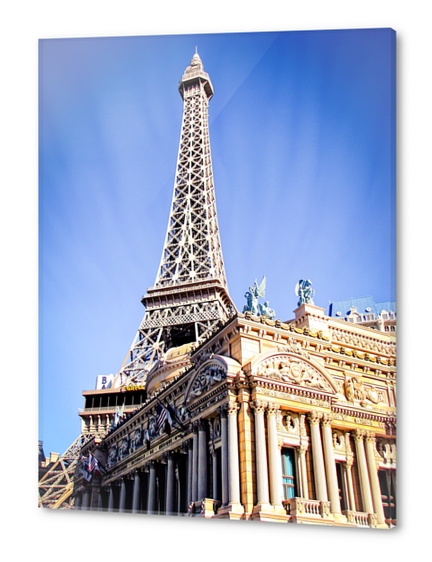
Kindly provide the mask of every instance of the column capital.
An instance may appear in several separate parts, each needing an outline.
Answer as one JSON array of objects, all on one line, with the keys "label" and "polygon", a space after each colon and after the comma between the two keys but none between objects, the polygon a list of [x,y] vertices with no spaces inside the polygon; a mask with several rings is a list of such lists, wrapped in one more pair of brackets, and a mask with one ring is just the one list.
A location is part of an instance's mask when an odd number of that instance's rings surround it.
[{"label": "column capital", "polygon": [[375,435],[375,433],[368,431],[366,433],[366,437],[365,439],[366,443],[370,443],[374,444],[376,440]]},{"label": "column capital", "polygon": [[267,406],[267,415],[271,416],[275,416],[280,410],[280,405],[269,402]]},{"label": "column capital", "polygon": [[299,448],[299,452],[301,455],[305,455],[309,447],[309,444],[307,443],[302,443]]},{"label": "column capital", "polygon": [[264,413],[267,407],[267,403],[265,401],[259,400],[254,400],[256,401],[251,401],[250,404],[251,408],[255,411],[256,415],[258,413]]},{"label": "column capital", "polygon": [[161,464],[166,465],[168,461],[169,455],[170,457],[170,452],[164,452],[158,459]]},{"label": "column capital", "polygon": [[190,449],[192,448],[192,444],[193,442],[191,438],[189,438],[182,442],[181,447],[181,451],[179,451],[183,454],[187,454]]},{"label": "column capital", "polygon": [[236,402],[231,402],[227,404],[227,412],[229,416],[236,415],[237,415],[238,410],[240,409],[240,405]]},{"label": "column capital", "polygon": [[205,430],[207,429],[209,422],[209,420],[205,419],[201,419],[196,422],[197,424],[198,433],[199,432],[207,431]]},{"label": "column capital", "polygon": [[224,418],[227,417],[228,409],[228,404],[225,403],[217,408],[217,411],[221,418],[224,417]]},{"label": "column capital", "polygon": [[308,412],[307,416],[308,420],[311,425],[318,425],[320,422],[322,418],[322,413],[320,412],[314,411],[310,411],[312,412]]},{"label": "column capital", "polygon": [[326,427],[331,427],[331,424],[334,419],[334,417],[333,413],[326,413],[323,415],[322,422],[323,426]]},{"label": "column capital", "polygon": [[151,461],[147,461],[143,466],[143,468],[145,472],[149,472],[151,468],[155,468],[156,466],[156,460],[149,460]]},{"label": "column capital", "polygon": [[357,429],[354,434],[353,436],[356,442],[362,442],[364,438],[366,432],[363,430],[361,430]]}]

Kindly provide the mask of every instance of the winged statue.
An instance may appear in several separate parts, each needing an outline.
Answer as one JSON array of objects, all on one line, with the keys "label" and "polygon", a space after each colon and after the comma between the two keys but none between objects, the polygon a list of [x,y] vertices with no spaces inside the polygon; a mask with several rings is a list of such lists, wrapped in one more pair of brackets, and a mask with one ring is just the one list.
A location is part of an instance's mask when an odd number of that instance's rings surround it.
[{"label": "winged statue", "polygon": [[309,304],[314,305],[313,297],[315,293],[314,289],[312,289],[312,284],[310,280],[299,280],[295,288],[295,294],[299,297],[298,306],[300,306],[303,304]]},{"label": "winged statue", "polygon": [[258,301],[259,297],[265,298],[266,277],[264,275],[259,287],[256,278],[254,284],[254,285],[249,287],[249,291],[245,292],[245,296],[247,303],[244,307],[243,312],[250,311],[254,315],[258,316]]}]

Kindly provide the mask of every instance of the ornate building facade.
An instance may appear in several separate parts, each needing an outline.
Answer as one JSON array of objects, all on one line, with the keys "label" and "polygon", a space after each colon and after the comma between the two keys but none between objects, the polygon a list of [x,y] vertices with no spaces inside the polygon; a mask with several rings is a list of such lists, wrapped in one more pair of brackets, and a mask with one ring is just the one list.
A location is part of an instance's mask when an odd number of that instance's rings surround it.
[{"label": "ornate building facade", "polygon": [[165,243],[156,283],[142,300],[147,310],[123,369],[107,384],[85,393],[85,406],[80,414],[86,439],[81,454],[86,469],[75,472],[73,495],[76,509],[96,510],[344,526],[388,528],[396,523],[396,334],[330,317],[310,299],[300,302],[291,321],[275,320],[266,307],[248,307],[238,313],[228,293],[217,222],[206,108],[214,90],[196,53],[178,85],[185,104],[173,199]]}]

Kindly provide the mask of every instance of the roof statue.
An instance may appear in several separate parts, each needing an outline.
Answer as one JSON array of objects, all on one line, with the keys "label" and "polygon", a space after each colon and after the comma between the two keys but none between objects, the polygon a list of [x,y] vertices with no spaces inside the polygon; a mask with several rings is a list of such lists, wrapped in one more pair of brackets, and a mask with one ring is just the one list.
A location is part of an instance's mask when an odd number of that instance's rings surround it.
[{"label": "roof statue", "polygon": [[261,316],[263,316],[269,319],[273,319],[275,315],[275,311],[269,307],[269,301],[264,301],[264,305],[260,304],[258,305],[259,307]]},{"label": "roof statue", "polygon": [[312,282],[309,280],[299,280],[295,288],[295,294],[299,297],[298,306],[300,306],[303,304],[309,304],[313,305],[314,303],[313,298],[316,292],[312,288]]},{"label": "roof statue", "polygon": [[249,291],[245,292],[245,298],[247,299],[247,303],[244,307],[243,312],[250,312],[254,315],[257,316],[261,315],[271,319],[275,316],[275,311],[269,307],[269,302],[265,301],[264,305],[258,303],[259,296],[264,299],[265,297],[266,278],[264,275],[259,287],[256,279],[255,279],[254,285],[249,287]]},{"label": "roof statue", "polygon": [[245,298],[247,299],[247,303],[244,307],[243,312],[250,311],[254,315],[258,316],[258,298],[260,297],[265,298],[265,293],[266,279],[264,275],[259,287],[255,278],[254,285],[249,287],[249,291],[245,292]]}]

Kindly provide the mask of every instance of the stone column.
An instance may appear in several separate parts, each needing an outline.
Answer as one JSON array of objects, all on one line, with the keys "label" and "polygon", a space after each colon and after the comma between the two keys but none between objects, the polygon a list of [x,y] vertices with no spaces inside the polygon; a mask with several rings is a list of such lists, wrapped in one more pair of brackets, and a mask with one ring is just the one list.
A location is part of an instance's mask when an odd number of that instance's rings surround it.
[{"label": "stone column", "polygon": [[126,480],[124,476],[121,480],[120,489],[119,510],[119,512],[123,512],[125,511],[126,501]]},{"label": "stone column", "polygon": [[138,513],[140,510],[140,505],[139,507],[140,499],[140,494],[141,476],[139,472],[135,470],[134,479],[133,492],[132,513]]},{"label": "stone column", "polygon": [[307,445],[303,444],[299,447],[300,471],[301,479],[301,491],[303,499],[309,499],[308,486],[307,476],[306,457]]},{"label": "stone column", "polygon": [[174,458],[171,452],[167,454],[167,472],[166,495],[166,502],[165,507],[166,515],[173,515],[174,511],[175,488],[174,469]]},{"label": "stone column", "polygon": [[74,510],[81,510],[82,504],[82,498],[81,494],[77,494],[75,498],[74,505]]},{"label": "stone column", "polygon": [[377,520],[378,524],[385,524],[385,516],[382,502],[382,498],[378,476],[374,453],[375,443],[375,434],[368,432],[366,438],[366,444],[365,448],[371,488],[374,511],[377,515]]},{"label": "stone column", "polygon": [[210,450],[212,458],[212,496],[214,500],[217,500],[218,498],[219,493],[218,488],[218,476],[217,455],[216,450],[214,446],[214,444],[211,444]]},{"label": "stone column", "polygon": [[339,493],[335,460],[334,457],[331,424],[333,417],[331,414],[325,414],[323,418],[323,433],[324,447],[327,481],[329,497],[331,504],[330,508],[332,514],[341,514],[340,500]]},{"label": "stone column", "polygon": [[98,491],[98,511],[103,511],[102,493],[102,491],[100,488]]},{"label": "stone column", "polygon": [[278,444],[277,431],[276,416],[279,409],[278,405],[269,404],[267,412],[268,445],[269,468],[270,480],[270,498],[272,506],[281,506],[283,492],[282,487],[281,464],[281,455]]},{"label": "stone column", "polygon": [[196,502],[198,499],[198,427],[195,422],[193,425],[193,451],[192,474],[192,502]]},{"label": "stone column", "polygon": [[357,430],[354,436],[356,446],[357,460],[362,494],[364,511],[369,514],[374,513],[373,508],[368,471],[366,460],[363,440],[365,432],[360,430]]},{"label": "stone column", "polygon": [[257,505],[269,505],[269,495],[268,476],[267,459],[265,433],[264,419],[265,403],[260,401],[256,401],[250,404],[254,410],[255,418],[255,437],[256,459],[257,494]]},{"label": "stone column", "polygon": [[84,492],[83,494],[82,505],[81,509],[84,510],[89,510],[90,496],[90,490],[87,488]]},{"label": "stone column", "polygon": [[349,507],[348,509],[352,511],[356,511],[356,507],[355,500],[353,482],[352,477],[352,473],[353,457],[347,457],[346,465],[346,472],[348,492],[349,502]]},{"label": "stone column", "polygon": [[198,428],[198,502],[207,497],[207,443],[206,420],[200,420]]},{"label": "stone column", "polygon": [[227,411],[226,407],[223,407],[219,410],[221,418],[221,465],[222,495],[222,505],[226,506],[229,502],[229,486],[228,463],[228,430]]},{"label": "stone column", "polygon": [[317,412],[310,412],[308,415],[309,422],[311,426],[311,434],[312,446],[313,462],[317,499],[323,501],[328,501],[323,453],[320,430],[320,420],[322,415]]},{"label": "stone column", "polygon": [[190,438],[187,442],[187,453],[188,457],[187,464],[187,492],[186,496],[187,500],[187,508],[192,501],[192,468],[193,456],[192,441]]},{"label": "stone column", "polygon": [[345,471],[347,483],[348,494],[348,498],[349,506],[346,508],[351,511],[356,511],[356,506],[354,492],[353,479],[352,475],[353,455],[351,447],[350,433],[346,431],[345,436],[346,456]]},{"label": "stone column", "polygon": [[239,407],[238,403],[230,403],[228,406],[228,447],[229,481],[229,504],[240,504],[240,477],[239,462],[238,439],[237,414]]},{"label": "stone column", "polygon": [[156,466],[154,461],[151,461],[149,465],[148,493],[148,499],[147,510],[148,514],[155,514],[156,508]]},{"label": "stone column", "polygon": [[108,512],[113,512],[114,510],[114,491],[113,487],[114,485],[112,482],[109,486],[109,490],[108,507]]}]

